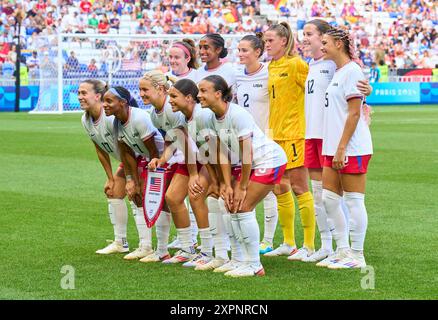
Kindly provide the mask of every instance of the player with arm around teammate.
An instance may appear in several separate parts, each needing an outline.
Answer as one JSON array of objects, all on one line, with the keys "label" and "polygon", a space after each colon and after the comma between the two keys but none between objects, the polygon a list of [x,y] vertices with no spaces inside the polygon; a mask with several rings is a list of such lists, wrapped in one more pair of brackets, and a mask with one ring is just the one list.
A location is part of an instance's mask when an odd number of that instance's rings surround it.
[{"label": "player with arm around teammate", "polygon": [[174,153],[181,155],[175,175],[166,193],[166,200],[173,214],[174,220],[176,226],[182,249],[171,259],[164,263],[175,263],[184,262],[183,266],[188,267],[195,267],[199,264],[204,264],[212,260],[212,249],[213,243],[208,222],[208,210],[205,203],[194,204],[193,208],[199,228],[202,248],[198,255],[193,256],[194,252],[193,245],[187,237],[187,231],[190,231],[190,222],[187,209],[184,204],[184,200],[187,195],[187,188],[188,182],[184,173],[186,166],[184,162],[184,157],[186,134],[187,133],[184,114],[180,112],[173,112],[168,91],[170,87],[170,78],[161,72],[155,70],[145,74],[139,83],[141,96],[144,102],[150,102],[154,108],[151,114],[151,118],[154,125],[158,128],[166,132],[166,146],[161,158],[152,159],[148,166],[152,169],[163,166]]},{"label": "player with arm around teammate", "polygon": [[103,96],[107,89],[106,84],[102,81],[93,79],[89,79],[82,82],[79,87],[78,94],[78,98],[81,108],[84,112],[81,121],[85,130],[94,144],[98,158],[107,176],[107,180],[104,187],[104,191],[108,201],[108,211],[111,223],[113,224],[115,240],[105,248],[95,251],[99,254],[126,253],[130,251],[126,240],[127,226],[127,207],[124,199],[126,195],[125,188],[125,176],[123,168],[124,167],[120,165],[113,174],[110,156],[119,161],[121,161],[120,155],[117,144],[117,138],[114,131],[114,117],[105,115],[102,104]]},{"label": "player with arm around teammate", "polygon": [[[322,155],[324,111],[326,103],[326,90],[336,70],[336,66],[335,62],[323,58],[322,45],[322,37],[331,27],[326,21],[319,19],[315,19],[306,23],[304,27],[304,34],[303,43],[312,59],[309,63],[309,72],[306,80],[305,95],[306,128],[305,135],[305,160],[304,165],[308,169],[311,182],[315,205],[315,215],[321,239],[321,248],[310,256],[303,257],[302,261],[309,262],[317,262],[326,258],[333,253],[332,242],[332,237],[326,212],[322,200],[322,173],[324,158]],[[371,93],[372,89],[367,81],[361,80],[356,84],[362,94],[367,95]]]}]

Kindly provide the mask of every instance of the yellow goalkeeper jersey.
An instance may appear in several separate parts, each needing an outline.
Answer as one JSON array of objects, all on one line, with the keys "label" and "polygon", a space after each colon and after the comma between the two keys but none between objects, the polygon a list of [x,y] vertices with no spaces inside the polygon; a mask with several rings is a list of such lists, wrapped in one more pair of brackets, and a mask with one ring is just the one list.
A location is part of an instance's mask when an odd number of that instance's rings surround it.
[{"label": "yellow goalkeeper jersey", "polygon": [[273,131],[273,140],[293,140],[305,138],[305,83],[309,68],[306,62],[298,56],[290,57],[284,56],[278,60],[270,62],[268,67],[269,73],[269,78],[268,83],[270,102],[270,109],[269,126]]}]

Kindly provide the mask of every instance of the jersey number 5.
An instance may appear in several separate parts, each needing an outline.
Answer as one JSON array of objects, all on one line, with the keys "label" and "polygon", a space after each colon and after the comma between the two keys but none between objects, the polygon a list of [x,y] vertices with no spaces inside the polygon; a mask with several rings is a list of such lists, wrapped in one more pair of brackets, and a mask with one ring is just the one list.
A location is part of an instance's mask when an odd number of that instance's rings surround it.
[{"label": "jersey number 5", "polygon": [[329,103],[328,98],[328,94],[326,91],[325,98],[325,107],[328,107]]}]

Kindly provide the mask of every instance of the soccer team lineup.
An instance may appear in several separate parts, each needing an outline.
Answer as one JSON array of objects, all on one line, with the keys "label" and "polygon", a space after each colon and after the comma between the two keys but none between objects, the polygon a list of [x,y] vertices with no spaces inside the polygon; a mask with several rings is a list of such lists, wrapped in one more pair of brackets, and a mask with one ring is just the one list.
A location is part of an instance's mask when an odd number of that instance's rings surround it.
[{"label": "soccer team lineup", "polygon": [[[188,39],[173,42],[168,51],[171,71],[164,73],[160,70],[147,71],[138,81],[138,91],[144,105],[151,105],[149,110],[139,108],[133,94],[123,86],[109,86],[106,82],[96,79],[83,80],[79,85],[78,98],[83,113],[81,121],[86,133],[94,145],[97,157],[96,165],[105,172],[104,192],[108,203],[109,221],[105,228],[113,227],[115,240],[95,252],[99,255],[125,254],[123,258],[146,264],[175,264],[198,271],[221,273],[230,278],[269,276],[271,269],[262,265],[261,256],[271,259],[287,259],[292,264],[302,262],[333,270],[358,269],[367,267],[364,250],[368,219],[365,201],[367,169],[373,154],[373,144],[369,127],[371,111],[365,100],[373,91],[364,74],[348,32],[331,26],[323,20],[314,19],[304,25],[303,48],[311,58],[308,64],[296,53],[293,33],[287,22],[274,24],[262,34],[243,36],[238,43],[239,68],[221,60],[228,55],[222,35],[213,33],[204,35],[197,43]],[[138,244],[127,241],[128,212],[132,212],[138,234]],[[260,204],[264,207],[263,225],[258,224],[255,208]],[[283,243],[276,247],[273,241],[278,223]],[[296,242],[295,230],[302,227],[303,243]],[[177,237],[172,241],[169,236],[173,224]],[[271,61],[261,62],[262,54],[267,54]],[[314,246],[317,233],[321,241],[320,247]],[[295,215],[300,217],[301,224],[295,224]],[[154,233],[157,245],[152,243]]]}]

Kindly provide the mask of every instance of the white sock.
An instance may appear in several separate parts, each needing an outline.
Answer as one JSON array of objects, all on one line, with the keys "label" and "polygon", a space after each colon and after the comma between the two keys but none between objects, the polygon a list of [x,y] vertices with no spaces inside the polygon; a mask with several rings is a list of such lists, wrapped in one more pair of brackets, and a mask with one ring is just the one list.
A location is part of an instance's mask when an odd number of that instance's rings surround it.
[{"label": "white sock", "polygon": [[127,230],[128,210],[124,199],[108,199],[108,210],[111,222],[113,225],[114,231],[115,241],[121,242],[123,246],[127,244]]},{"label": "white sock", "polygon": [[225,229],[221,211],[219,205],[218,200],[212,197],[207,197],[207,203],[209,211],[209,224],[211,233],[213,238],[213,242],[215,251],[215,257],[221,259],[228,260],[227,246],[226,237],[228,237]]},{"label": "white sock", "polygon": [[199,229],[200,239],[201,239],[201,243],[202,249],[201,247],[201,252],[209,256],[212,256],[213,254],[213,239],[210,230],[210,228],[202,228],[204,229]]},{"label": "white sock", "polygon": [[152,231],[151,229],[147,227],[143,212],[143,208],[139,207],[135,206],[137,205],[132,201],[130,201],[131,206],[138,233],[139,237],[139,247],[142,248],[152,248]]},{"label": "white sock", "polygon": [[258,223],[256,219],[256,214],[254,210],[250,212],[238,213],[237,216],[239,221],[240,231],[243,238],[243,242],[246,249],[248,255],[247,260],[251,265],[255,266],[259,266],[260,264],[259,246],[260,240],[260,232]]},{"label": "white sock", "polygon": [[[350,212],[348,207],[345,201],[345,199],[346,198],[342,197],[341,202],[341,206],[343,214],[344,214],[347,227],[347,229],[349,228]],[[345,196],[345,191],[344,194]]]},{"label": "white sock", "polygon": [[324,206],[326,210],[328,219],[328,225],[332,227],[331,233],[337,245],[337,249],[344,249],[349,248],[348,237],[348,231],[344,215],[341,208],[341,201],[342,197],[335,193],[326,189],[323,189],[322,195]]},{"label": "white sock", "polygon": [[272,246],[278,220],[278,213],[277,200],[275,195],[273,192],[269,192],[267,196],[263,199],[264,211],[264,235],[263,240],[268,243]]},{"label": "white sock", "polygon": [[332,235],[330,231],[330,227],[329,227],[327,214],[323,203],[322,196],[323,191],[322,186],[322,181],[311,180],[311,182],[313,193],[315,212],[315,216],[318,227],[320,233],[321,243],[321,248],[324,250],[333,251],[332,240]]},{"label": "white sock", "polygon": [[231,259],[236,261],[243,262],[244,260],[244,254],[242,246],[237,240],[232,227],[231,218],[231,214],[227,213],[226,212],[223,216],[224,224],[230,240],[231,252]]},{"label": "white sock", "polygon": [[195,215],[190,205],[190,203],[187,199],[186,203],[187,209],[188,207],[190,221],[191,231],[192,241],[193,243],[197,243],[198,233],[198,228]]},{"label": "white sock", "polygon": [[364,247],[364,243],[367,229],[368,219],[367,213],[365,205],[364,200],[365,195],[363,193],[349,192],[344,192],[344,196],[345,202],[349,210],[350,216],[350,231],[351,249],[358,251],[363,251]]},{"label": "white sock", "polygon": [[191,226],[184,228],[178,228],[176,229],[178,238],[180,241],[181,245],[181,249],[186,252],[193,254],[195,253],[195,249],[194,249],[191,237]]},{"label": "white sock", "polygon": [[160,215],[156,222],[155,227],[156,225],[157,247],[157,252],[160,257],[167,255],[168,253],[167,247],[168,243],[170,228],[171,215],[170,213],[165,211],[161,211]]},{"label": "white sock", "polygon": [[249,259],[247,249],[244,243],[244,237],[241,231],[239,218],[237,214],[230,214],[231,218],[231,223],[232,231],[236,240],[237,246],[239,246],[242,253],[241,259],[242,258],[244,262],[248,261]]}]

